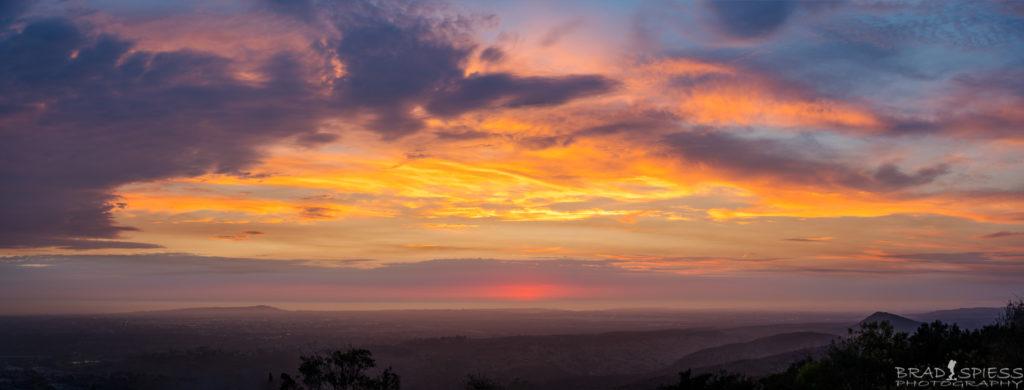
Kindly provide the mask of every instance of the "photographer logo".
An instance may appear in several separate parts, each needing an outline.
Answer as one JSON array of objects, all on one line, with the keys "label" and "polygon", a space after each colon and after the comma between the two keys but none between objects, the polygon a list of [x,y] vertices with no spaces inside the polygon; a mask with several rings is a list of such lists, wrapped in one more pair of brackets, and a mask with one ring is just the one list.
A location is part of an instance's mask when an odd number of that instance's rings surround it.
[{"label": "photographer logo", "polygon": [[957,369],[957,360],[950,360],[945,367],[895,367],[896,378],[895,382],[896,388],[953,388],[962,389],[985,388],[989,389],[1002,388],[1019,389],[1024,382],[1024,368],[992,367],[962,367]]}]

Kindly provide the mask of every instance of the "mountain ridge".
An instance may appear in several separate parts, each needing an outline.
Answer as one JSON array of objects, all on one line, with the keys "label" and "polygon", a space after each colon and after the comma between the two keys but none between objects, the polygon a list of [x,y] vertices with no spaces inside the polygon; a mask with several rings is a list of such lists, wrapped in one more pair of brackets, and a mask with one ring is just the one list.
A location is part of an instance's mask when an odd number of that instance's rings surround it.
[{"label": "mountain ridge", "polygon": [[859,322],[859,324],[863,324],[873,322],[887,322],[891,324],[896,332],[908,333],[913,334],[922,323],[923,322],[918,321],[899,315],[887,312],[878,311],[870,315]]}]

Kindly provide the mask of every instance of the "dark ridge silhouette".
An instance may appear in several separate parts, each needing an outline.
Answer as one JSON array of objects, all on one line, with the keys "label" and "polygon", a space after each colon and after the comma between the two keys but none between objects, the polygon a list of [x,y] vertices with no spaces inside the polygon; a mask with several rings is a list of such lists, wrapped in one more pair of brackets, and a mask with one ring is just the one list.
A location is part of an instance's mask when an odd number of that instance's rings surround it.
[{"label": "dark ridge silhouette", "polygon": [[917,328],[923,323],[909,318],[886,312],[876,312],[862,320],[859,324],[862,324],[874,322],[889,322],[893,327],[896,332],[912,334],[916,332]]},{"label": "dark ridge silhouette", "polygon": [[831,342],[839,337],[839,335],[815,332],[796,332],[773,335],[746,342],[732,343],[700,350],[686,355],[664,369],[657,372],[646,375],[647,379],[626,385],[621,389],[651,389],[678,381],[679,372],[690,370],[695,374],[716,373],[723,370],[733,373],[755,376],[765,375],[784,370],[792,364],[804,358],[820,356]]},{"label": "dark ridge silhouette", "polygon": [[780,353],[827,345],[838,337],[838,335],[814,332],[799,332],[795,333],[780,334],[761,338],[749,342],[729,344],[700,350],[685,356],[672,365],[671,372],[678,372],[692,367],[695,372],[704,372],[700,367],[710,367],[740,360],[756,359],[780,354]]},{"label": "dark ridge silhouette", "polygon": [[133,315],[162,316],[235,316],[258,315],[266,315],[290,313],[290,311],[266,305],[257,305],[255,306],[227,307],[203,307],[150,311],[145,311],[126,313],[124,314]]},{"label": "dark ridge silhouette", "polygon": [[830,345],[821,345],[772,355],[760,358],[738,360],[714,366],[700,367],[699,370],[706,373],[729,372],[737,373],[751,377],[760,377],[784,371],[793,364],[808,358],[819,358],[825,355]]},{"label": "dark ridge silhouette", "polygon": [[928,322],[939,321],[950,324],[955,324],[964,329],[979,329],[985,326],[994,324],[1004,312],[1006,308],[998,307],[977,307],[973,308],[961,308],[949,310],[941,310],[909,315],[910,318],[923,322]]},{"label": "dark ridge silhouette", "polygon": [[[695,375],[728,373],[741,375],[751,378],[762,377],[782,372],[796,363],[809,359],[818,359],[825,355],[829,347],[828,345],[815,346],[758,358],[736,360],[721,364],[706,366],[690,369]],[[664,375],[648,378],[624,385],[614,387],[615,390],[645,390],[660,389],[675,383],[679,380],[679,372],[672,375]]]}]

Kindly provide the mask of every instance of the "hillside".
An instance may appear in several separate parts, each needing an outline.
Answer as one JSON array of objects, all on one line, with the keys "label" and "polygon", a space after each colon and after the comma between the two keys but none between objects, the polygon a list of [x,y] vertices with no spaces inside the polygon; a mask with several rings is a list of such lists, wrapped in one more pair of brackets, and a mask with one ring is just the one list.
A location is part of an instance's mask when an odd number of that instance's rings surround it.
[{"label": "hillside", "polygon": [[457,388],[467,373],[480,373],[507,382],[516,377],[531,379],[531,383],[544,387],[545,382],[570,377],[588,377],[606,375],[624,375],[656,370],[680,355],[713,346],[740,340],[744,336],[722,331],[697,329],[630,332],[613,332],[589,335],[520,336],[478,339],[451,337],[409,341],[392,348],[378,348],[376,352],[399,372],[419,372],[420,376],[408,376],[409,385],[414,388],[428,383],[444,388]]},{"label": "hillside", "polygon": [[711,367],[740,360],[755,359],[762,358],[787,352],[826,345],[837,339],[838,335],[812,332],[800,332],[796,333],[780,334],[762,338],[753,341],[742,343],[735,343],[701,350],[687,355],[674,363],[668,371],[676,372],[691,368]]},{"label": "hillside", "polygon": [[969,329],[977,329],[994,323],[1004,312],[1006,308],[994,307],[978,307],[974,308],[964,308],[948,310],[941,310],[909,315],[908,317],[924,322],[932,322],[937,320],[945,323],[956,324],[962,328]]},{"label": "hillside", "polygon": [[686,355],[667,367],[647,375],[644,379],[623,387],[625,389],[648,389],[675,382],[678,377],[678,373],[689,369],[696,373],[716,373],[722,370],[754,376],[777,372],[786,368],[792,363],[808,356],[818,356],[838,335],[814,332],[796,332],[769,336],[746,342],[734,343],[703,349]]}]

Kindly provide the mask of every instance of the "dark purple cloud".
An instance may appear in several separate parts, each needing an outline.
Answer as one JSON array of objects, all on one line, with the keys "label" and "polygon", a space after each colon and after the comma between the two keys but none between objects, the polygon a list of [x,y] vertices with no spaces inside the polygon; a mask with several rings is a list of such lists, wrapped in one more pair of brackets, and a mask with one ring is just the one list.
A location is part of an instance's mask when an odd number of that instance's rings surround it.
[{"label": "dark purple cloud", "polygon": [[468,47],[457,47],[449,42],[426,39],[426,26],[401,27],[393,24],[382,23],[356,28],[346,32],[337,47],[337,55],[345,65],[346,74],[336,86],[341,103],[346,108],[364,108],[375,114],[376,118],[371,125],[374,130],[390,138],[398,137],[418,131],[424,125],[410,113],[416,105],[430,100],[435,90],[449,83],[462,79],[462,63],[472,49]]},{"label": "dark purple cloud", "polygon": [[438,39],[430,24],[420,21],[397,23],[380,21],[345,30],[336,50],[337,56],[345,64],[346,74],[335,86],[341,105],[347,109],[362,109],[376,115],[370,127],[387,138],[396,138],[418,131],[424,124],[410,113],[415,107],[420,106],[438,116],[452,116],[475,110],[496,107],[548,106],[559,105],[576,98],[607,92],[616,84],[612,81],[598,75],[573,75],[558,77],[521,77],[504,73],[464,76],[464,65],[476,46],[459,41],[457,32],[449,39]]},{"label": "dark purple cloud", "polygon": [[555,147],[566,147],[575,142],[575,138],[571,136],[528,136],[520,137],[515,140],[519,145],[525,148],[535,150],[540,150]]},{"label": "dark purple cloud", "polygon": [[757,1],[751,0],[709,0],[707,3],[716,16],[721,30],[729,35],[740,38],[749,38],[763,36],[773,33],[781,27],[786,21],[795,7],[794,1],[780,0]]},{"label": "dark purple cloud", "polygon": [[1024,97],[1024,59],[1008,67],[982,71],[966,72],[955,75],[952,79],[957,87],[963,89],[971,91],[973,95],[988,95],[988,97],[999,97],[999,95],[1006,94],[1020,98]]},{"label": "dark purple cloud", "polygon": [[894,191],[927,184],[949,172],[949,167],[943,163],[921,168],[912,173],[906,173],[893,164],[885,163],[874,169],[864,169],[836,162],[834,152],[815,142],[803,139],[793,139],[785,140],[744,138],[722,131],[690,131],[674,133],[664,138],[665,144],[685,160],[728,172],[738,176],[780,179],[788,182],[827,186],[838,186],[877,192]]},{"label": "dark purple cloud", "polygon": [[0,1],[0,32],[13,22],[24,12],[28,9],[31,4],[29,0],[7,0],[3,1]]},{"label": "dark purple cloud", "polygon": [[1020,236],[1024,236],[1024,232],[997,231],[999,232],[976,236],[975,238],[985,239],[989,239],[1009,237]]},{"label": "dark purple cloud", "polygon": [[606,92],[614,86],[613,82],[601,76],[527,77],[519,77],[506,74],[488,74],[490,75],[471,76],[449,86],[442,91],[428,104],[427,109],[433,113],[443,116],[457,115],[470,110],[494,106],[514,107],[558,105],[575,98]]},{"label": "dark purple cloud", "polygon": [[[133,43],[117,37],[85,31],[66,19],[27,20],[23,29],[0,35],[0,181],[0,247],[121,248],[150,248],[154,245],[112,241],[131,227],[116,226],[111,213],[118,204],[112,190],[127,183],[214,173],[246,175],[246,169],[261,159],[263,146],[286,141],[310,146],[335,140],[340,135],[317,130],[322,119],[365,112],[376,118],[368,126],[386,138],[396,138],[419,130],[423,122],[409,113],[415,106],[432,107],[433,114],[450,115],[499,106],[554,105],[609,89],[613,83],[598,76],[527,78],[504,74],[464,77],[464,63],[476,47],[466,38],[474,23],[457,20],[436,20],[420,15],[415,8],[357,2],[338,4],[275,2],[265,8],[312,24],[326,18],[337,24],[342,36],[316,48],[326,58],[336,58],[344,63],[346,74],[333,82],[333,95],[329,95],[309,64],[283,49],[259,66],[266,80],[260,83],[238,81],[233,72],[234,59],[197,51],[148,52],[133,49]],[[0,21],[7,24],[27,8],[21,2],[2,2]],[[309,14],[313,7],[324,7],[325,16]],[[306,211],[326,218],[323,209]]]},{"label": "dark purple cloud", "polygon": [[[73,250],[106,249],[114,248],[119,249],[154,249],[163,248],[163,246],[145,243],[123,241],[111,240],[70,239],[52,238],[45,241],[45,245],[54,247],[58,249]],[[26,245],[16,245],[13,247],[31,247],[36,242],[30,239]],[[132,230],[128,228],[124,230]]]},{"label": "dark purple cloud", "polygon": [[440,140],[461,141],[488,138],[494,136],[494,134],[467,128],[461,128],[452,130],[438,131],[434,133]]},{"label": "dark purple cloud", "polygon": [[512,137],[515,142],[524,148],[537,150],[555,147],[565,147],[571,145],[581,138],[615,136],[626,136],[634,142],[660,143],[662,134],[680,131],[679,123],[680,118],[674,114],[654,111],[648,112],[631,113],[624,115],[616,115],[602,120],[607,124],[585,127],[570,131],[565,134],[545,136],[526,136]]},{"label": "dark purple cloud", "polygon": [[[714,18],[714,28],[720,33],[732,38],[741,39],[751,39],[771,36],[783,28],[792,20],[804,16],[816,14],[823,10],[836,8],[844,4],[846,0],[814,1],[776,0],[704,0],[703,2],[710,11]],[[797,11],[806,11],[801,14]]]},{"label": "dark purple cloud", "polygon": [[242,174],[245,168],[260,158],[259,146],[294,136],[315,141],[317,117],[322,117],[323,106],[310,97],[309,86],[299,82],[302,69],[284,53],[264,65],[271,82],[256,87],[237,81],[229,72],[230,60],[212,54],[188,51],[160,52],[130,51],[132,43],[107,35],[93,36],[60,19],[30,21],[22,31],[3,36],[0,47],[0,153],[0,181],[5,189],[0,195],[0,247],[57,246],[70,249],[115,248],[147,248],[153,245],[99,240],[115,238],[129,227],[116,226],[110,215],[117,199],[110,193],[117,186],[132,182],[213,172]]},{"label": "dark purple cloud", "polygon": [[307,22],[312,21],[316,16],[317,11],[313,0],[262,0],[259,5],[272,12],[277,14],[291,16]]},{"label": "dark purple cloud", "polygon": [[505,58],[505,54],[503,50],[495,46],[491,46],[483,50],[479,55],[479,59],[484,62],[489,63],[496,63],[500,62]]}]

